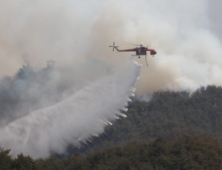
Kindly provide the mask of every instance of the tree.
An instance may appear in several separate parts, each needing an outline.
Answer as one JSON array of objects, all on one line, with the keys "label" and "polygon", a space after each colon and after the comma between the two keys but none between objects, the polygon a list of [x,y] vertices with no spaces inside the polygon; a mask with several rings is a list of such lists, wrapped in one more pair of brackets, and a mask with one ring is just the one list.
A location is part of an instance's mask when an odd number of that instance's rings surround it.
[{"label": "tree", "polygon": [[12,168],[12,161],[13,161],[11,157],[11,155],[9,155],[10,151],[11,150],[4,150],[4,148],[0,148],[0,169],[3,170],[8,170]]}]

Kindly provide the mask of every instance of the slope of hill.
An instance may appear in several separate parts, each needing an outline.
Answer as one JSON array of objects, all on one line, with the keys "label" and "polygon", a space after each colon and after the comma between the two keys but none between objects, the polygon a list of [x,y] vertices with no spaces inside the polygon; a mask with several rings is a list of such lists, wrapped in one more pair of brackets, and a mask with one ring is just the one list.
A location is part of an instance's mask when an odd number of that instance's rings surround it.
[{"label": "slope of hill", "polygon": [[168,170],[175,169],[193,170],[200,169],[210,169],[214,170],[222,169],[222,87],[209,86],[205,88],[202,87],[195,92],[191,94],[187,92],[175,92],[167,91],[154,93],[152,99],[148,102],[142,102],[135,99],[129,107],[128,117],[117,121],[113,126],[107,126],[106,132],[99,137],[92,139],[92,141],[85,144],[79,150],[70,145],[67,150],[68,156],[63,155],[59,158],[54,156],[44,159],[33,160],[30,156],[25,156],[21,153],[17,158],[10,157],[10,150],[5,150],[0,147],[0,169],[20,169],[51,170],[62,169],[66,170],[75,169],[81,170],[82,169],[123,169],[121,170],[130,169],[164,169]]},{"label": "slope of hill", "polygon": [[130,104],[128,113],[126,118],[116,121],[113,126],[108,126],[104,134],[97,138],[92,139],[92,142],[88,142],[87,144],[83,144],[82,148],[78,149],[74,148],[71,145],[68,149],[68,153],[80,152],[85,154],[90,153],[96,150],[117,145],[123,145],[129,142],[135,143],[148,142],[155,140],[157,138],[163,138],[169,140],[176,139],[183,135],[187,135],[195,137],[203,137],[205,136],[217,138],[222,142],[222,87],[210,86],[202,87],[191,94],[185,91],[180,92],[164,91],[154,93],[151,100],[148,102],[144,102],[135,100]]},{"label": "slope of hill", "polygon": [[169,141],[159,138],[154,141],[149,143],[133,144],[128,144],[122,147],[118,146],[98,151],[84,157],[77,153],[62,159],[52,156],[50,158],[33,160],[31,157],[20,154],[17,158],[13,159],[9,156],[9,151],[0,149],[0,170],[31,170],[29,169],[37,170],[61,170],[59,169],[68,170],[124,170],[157,170],[155,169],[164,170],[199,170],[206,169],[217,170],[222,169],[222,143],[217,140],[206,137],[190,138],[192,137],[184,136],[176,140]]}]

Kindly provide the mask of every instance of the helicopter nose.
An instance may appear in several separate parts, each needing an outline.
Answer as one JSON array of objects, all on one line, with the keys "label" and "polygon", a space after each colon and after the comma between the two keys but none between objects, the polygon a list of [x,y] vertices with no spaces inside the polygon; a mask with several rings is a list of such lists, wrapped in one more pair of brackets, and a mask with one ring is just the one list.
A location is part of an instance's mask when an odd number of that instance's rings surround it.
[{"label": "helicopter nose", "polygon": [[151,56],[152,55],[155,55],[157,52],[154,50],[150,51]]}]

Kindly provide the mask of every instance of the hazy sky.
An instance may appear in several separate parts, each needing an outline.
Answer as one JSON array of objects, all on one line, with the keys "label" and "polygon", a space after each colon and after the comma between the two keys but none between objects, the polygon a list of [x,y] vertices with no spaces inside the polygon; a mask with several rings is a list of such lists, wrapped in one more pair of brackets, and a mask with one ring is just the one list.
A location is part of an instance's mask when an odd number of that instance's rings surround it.
[{"label": "hazy sky", "polygon": [[25,0],[15,1],[0,0],[0,7],[0,76],[9,75],[13,75],[21,66],[27,62],[34,66],[43,67],[48,59],[52,59],[56,61],[57,66],[69,65],[74,66],[84,62],[91,58],[97,58],[106,62],[111,65],[117,65],[125,61],[128,56],[134,53],[113,53],[109,46],[114,41],[122,48],[132,48],[132,46],[128,46],[123,43],[125,41],[135,43],[143,42],[144,45],[153,45],[157,52],[155,58],[148,56],[149,67],[145,67],[145,61],[143,57],[138,61],[143,64],[140,80],[137,87],[137,93],[142,94],[162,89],[195,89],[202,85],[214,84],[221,85],[222,66],[221,53],[222,55],[221,40],[222,36],[221,33],[220,10],[221,2],[218,0],[211,1],[207,0],[184,0],[180,1],[172,0],[132,0],[128,1],[124,0],[117,1],[109,0],[103,1],[99,0],[91,1],[68,0],[64,1],[54,0],[38,0],[31,1]]}]

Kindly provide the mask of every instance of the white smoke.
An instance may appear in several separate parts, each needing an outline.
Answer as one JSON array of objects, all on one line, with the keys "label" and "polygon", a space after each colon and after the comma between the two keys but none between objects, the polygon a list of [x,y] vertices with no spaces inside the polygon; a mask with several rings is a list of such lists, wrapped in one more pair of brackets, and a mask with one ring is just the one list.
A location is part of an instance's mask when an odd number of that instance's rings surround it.
[{"label": "white smoke", "polygon": [[60,153],[64,152],[67,143],[72,143],[77,146],[82,142],[86,141],[93,135],[97,136],[97,135],[102,133],[105,125],[109,124],[120,116],[125,116],[120,110],[126,111],[127,104],[130,100],[129,97],[133,95],[135,91],[134,87],[139,75],[141,66],[133,61],[132,56],[127,63],[108,76],[101,79],[87,86],[61,102],[50,107],[35,111],[24,117],[16,120],[4,127],[0,127],[0,143],[3,148],[11,148],[11,154],[15,156],[20,153],[28,154],[34,158],[49,156],[51,151]]},{"label": "white smoke", "polygon": [[[184,89],[194,90],[200,86],[212,84],[222,85],[222,59],[221,28],[220,19],[221,13],[219,0],[212,1],[206,0],[130,0],[108,0],[104,1],[98,0],[90,1],[68,0],[64,1],[58,0],[0,0],[0,76],[13,75],[24,64],[39,67],[48,60],[56,60],[56,66],[71,66],[75,68],[91,58],[96,58],[110,64],[122,66],[129,53],[115,53],[107,47],[114,41],[122,48],[134,48],[127,46],[122,46],[121,41],[136,43],[143,42],[144,45],[157,44],[155,48],[157,54],[154,58],[148,57],[149,67],[142,67],[141,75],[137,85],[137,94],[144,94],[165,89],[179,90]],[[127,97],[121,100],[128,88],[127,83],[134,82],[135,78],[133,67],[124,67],[128,72],[119,71],[111,76],[92,84],[93,81],[84,81],[89,73],[87,69],[77,76],[81,81],[90,85],[64,101],[49,108],[33,112],[25,117],[14,121],[0,130],[3,137],[0,144],[6,147],[12,147],[12,153],[16,154],[22,151],[35,157],[48,155],[50,150],[62,152],[65,144],[64,140],[74,139],[78,145],[77,139],[86,140],[91,133],[102,132],[103,126],[95,130],[91,128],[100,124],[96,121],[108,123],[112,119],[113,109],[116,111],[121,108],[113,102],[126,103]],[[68,88],[74,83],[78,90],[81,85],[76,79],[69,78],[75,73],[71,71],[67,74],[57,74],[46,86],[42,86],[41,79],[34,83],[28,95],[43,94],[58,84]],[[69,119],[68,111],[73,109],[77,105],[80,110],[76,116],[70,114],[73,119]],[[81,99],[80,95],[83,95],[84,108],[81,103],[70,105],[71,101]],[[97,86],[104,94],[99,93],[97,100],[97,93],[89,90]],[[21,91],[27,89],[22,85],[16,90]],[[42,100],[42,96],[36,99],[43,101],[44,105],[48,99]],[[72,126],[70,120],[79,120]],[[142,57],[139,62],[145,65],[145,61]],[[95,120],[90,114],[96,113]],[[106,91],[111,97],[106,98]],[[96,80],[100,75],[94,75]],[[99,97],[105,99],[100,102]],[[93,66],[92,71],[98,67]],[[56,90],[52,92],[57,94]]]},{"label": "white smoke", "polygon": [[[127,1],[124,0],[117,3],[114,1],[109,1],[105,3],[100,16],[94,24],[94,42],[107,42],[102,44],[108,44],[111,38],[115,40],[120,49],[129,48],[129,46],[122,46],[121,41],[137,43],[143,42],[144,45],[153,45],[158,54],[153,58],[148,56],[149,68],[143,67],[141,71],[141,78],[137,86],[137,94],[143,95],[147,93],[151,93],[155,91],[167,89],[176,90],[195,90],[199,87],[213,84],[216,85],[222,85],[222,62],[221,58],[222,54],[221,34],[218,28],[222,29],[221,24],[214,18],[221,15],[221,11],[214,6],[220,6],[220,1],[196,0],[198,1],[186,0],[181,1],[169,0],[153,0]],[[95,51],[102,60],[104,58],[99,50]],[[116,55],[121,58],[128,54],[120,53]],[[145,65],[145,61],[142,56],[139,62]],[[95,44],[91,50],[97,49]],[[107,60],[110,60],[111,54]],[[102,34],[104,36],[98,36]]]},{"label": "white smoke", "polygon": [[[222,53],[221,36],[222,24],[220,24],[221,9],[220,11],[221,2],[218,0],[211,1],[207,0],[183,0],[179,1],[173,0],[144,0],[134,1],[123,0],[117,1],[113,0],[99,1],[101,0],[89,1],[70,0],[62,1],[57,0],[35,1],[23,0],[19,1],[13,0],[9,1],[5,0],[0,0],[0,40],[1,76],[14,74],[25,61],[23,55],[27,54],[25,59],[32,65],[42,64],[47,60],[52,59],[56,61],[57,65],[70,65],[75,66],[84,61],[90,57],[98,58],[106,62],[114,64],[122,63],[128,55],[121,53],[117,54],[112,52],[108,47],[114,40],[122,48],[133,48],[128,46],[122,46],[121,42],[126,41],[136,43],[143,42],[144,45],[158,45],[154,47],[158,53],[155,58],[148,57],[149,68],[144,67],[141,71],[141,78],[137,86],[137,94],[143,94],[165,89],[170,89],[174,90],[187,89],[194,90],[200,86],[204,86],[209,84],[222,85],[221,72],[222,74],[222,62],[221,57]],[[145,65],[143,57],[139,62]]]}]

